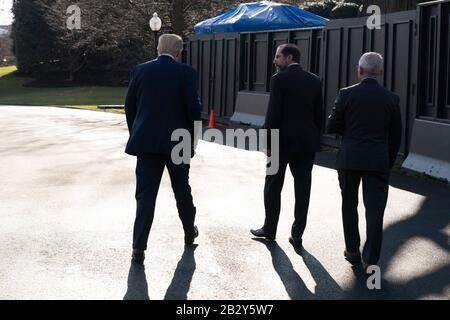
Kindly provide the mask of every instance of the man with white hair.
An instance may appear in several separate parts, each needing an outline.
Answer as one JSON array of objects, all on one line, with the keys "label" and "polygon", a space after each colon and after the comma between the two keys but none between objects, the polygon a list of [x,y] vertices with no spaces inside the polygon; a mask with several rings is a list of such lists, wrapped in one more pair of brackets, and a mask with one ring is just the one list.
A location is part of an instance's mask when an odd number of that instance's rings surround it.
[{"label": "man with white hair", "polygon": [[189,175],[190,165],[185,163],[175,164],[171,158],[171,152],[177,142],[171,140],[172,134],[177,129],[187,129],[194,138],[194,121],[200,120],[201,105],[198,95],[198,84],[196,71],[190,66],[180,63],[183,46],[182,38],[173,34],[164,34],[159,38],[158,51],[160,56],[156,59],[136,66],[132,73],[125,104],[126,116],[130,137],[126,147],[126,153],[137,157],[136,176],[136,193],[137,209],[133,235],[133,251],[132,258],[134,262],[142,263],[144,259],[144,252],[147,248],[147,242],[153,219],[156,199],[163,171],[167,167],[176,201],[179,215],[183,225],[185,245],[192,245],[198,234],[198,230],[194,223],[196,213],[189,183]]},{"label": "man with white hair", "polygon": [[360,237],[358,227],[358,191],[361,180],[363,187],[363,197],[366,210],[367,239],[363,249],[362,257],[364,270],[378,262],[382,245],[383,219],[388,196],[389,180],[389,174],[394,164],[400,147],[402,126],[398,96],[382,87],[377,80],[383,73],[383,57],[379,54],[374,52],[364,53],[359,62],[358,73],[360,83],[340,90],[327,126],[328,133],[342,135],[342,142],[337,158],[337,167],[342,197],[342,214],[346,249],[343,254],[352,265],[361,262],[360,245]]}]

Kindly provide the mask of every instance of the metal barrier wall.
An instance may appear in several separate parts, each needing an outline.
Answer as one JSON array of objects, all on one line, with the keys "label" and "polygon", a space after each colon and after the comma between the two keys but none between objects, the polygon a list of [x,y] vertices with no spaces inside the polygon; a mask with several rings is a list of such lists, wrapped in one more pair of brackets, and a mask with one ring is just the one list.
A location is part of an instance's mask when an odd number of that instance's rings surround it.
[{"label": "metal barrier wall", "polygon": [[418,114],[421,119],[441,122],[450,124],[450,21],[450,1],[419,5],[420,43],[419,54],[419,86],[419,107]]},{"label": "metal barrier wall", "polygon": [[309,29],[285,30],[268,32],[246,33],[241,33],[240,37],[241,49],[240,79],[239,88],[240,90],[260,92],[269,92],[270,88],[270,77],[276,73],[275,68],[272,62],[275,55],[276,50],[279,45],[287,43],[294,43],[300,48],[301,54],[301,64],[303,68],[317,74],[320,72],[320,59],[322,39],[322,28],[313,28]]},{"label": "metal barrier wall", "polygon": [[450,1],[438,1],[420,4],[418,8],[419,37],[417,49],[418,57],[418,81],[417,116],[414,122],[413,129],[408,157],[403,164],[403,167],[439,178],[446,179],[450,182]]},{"label": "metal barrier wall", "polygon": [[198,71],[200,95],[203,105],[203,114],[208,115],[210,108],[214,109],[216,115],[223,119],[230,118],[234,111],[235,99],[238,89],[239,47],[239,37],[237,33],[231,33],[227,34],[213,35],[192,36],[189,40],[186,46],[186,63],[190,64]]},{"label": "metal barrier wall", "polygon": [[[210,109],[214,109],[215,113],[221,121],[227,122],[236,111],[236,97],[239,92],[247,92],[268,93],[270,88],[270,78],[276,72],[272,62],[277,47],[281,44],[290,42],[298,45],[302,52],[302,66],[306,69],[316,73],[320,72],[321,63],[320,62],[322,28],[249,33],[239,33],[204,35],[193,35],[185,45],[186,51],[184,61],[196,68],[199,74],[199,84],[204,116],[208,114]],[[265,106],[260,110],[264,114]]]}]

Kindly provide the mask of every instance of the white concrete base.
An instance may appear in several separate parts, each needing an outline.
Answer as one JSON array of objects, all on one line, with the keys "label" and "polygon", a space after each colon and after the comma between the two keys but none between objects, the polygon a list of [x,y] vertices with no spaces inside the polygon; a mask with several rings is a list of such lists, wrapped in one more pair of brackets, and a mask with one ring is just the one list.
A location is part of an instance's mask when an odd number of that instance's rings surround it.
[{"label": "white concrete base", "polygon": [[267,111],[269,99],[270,95],[266,93],[258,93],[252,92],[240,91],[237,95],[236,106],[236,110],[230,120],[233,122],[250,125],[261,126],[264,124],[265,118]]},{"label": "white concrete base", "polygon": [[433,177],[443,179],[450,181],[450,124],[436,122],[418,119],[415,119],[414,124],[411,142],[410,152],[407,158],[403,164],[404,168],[418,172],[427,174]]},{"label": "white concrete base", "polygon": [[450,166],[448,162],[429,157],[422,155],[411,153],[408,157],[404,162],[402,166],[403,168],[422,173],[424,173],[430,176],[441,179],[446,179],[450,184]]}]

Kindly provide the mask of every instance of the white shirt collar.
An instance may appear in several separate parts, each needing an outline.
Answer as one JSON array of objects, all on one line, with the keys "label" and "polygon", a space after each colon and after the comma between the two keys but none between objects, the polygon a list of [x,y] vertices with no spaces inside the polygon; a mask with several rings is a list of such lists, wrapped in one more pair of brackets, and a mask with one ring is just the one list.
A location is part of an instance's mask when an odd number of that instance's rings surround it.
[{"label": "white shirt collar", "polygon": [[292,63],[287,67],[290,67],[296,65],[300,65],[300,63],[294,63],[296,62]]},{"label": "white shirt collar", "polygon": [[160,54],[159,56],[166,56],[170,57],[174,60],[175,60],[174,56],[170,54],[166,53],[162,53],[164,54]]}]

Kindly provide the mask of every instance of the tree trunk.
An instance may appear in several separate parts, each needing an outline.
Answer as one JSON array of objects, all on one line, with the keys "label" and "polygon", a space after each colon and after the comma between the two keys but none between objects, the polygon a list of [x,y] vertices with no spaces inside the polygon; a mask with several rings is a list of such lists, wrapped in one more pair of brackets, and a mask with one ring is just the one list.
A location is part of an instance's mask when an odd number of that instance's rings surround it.
[{"label": "tree trunk", "polygon": [[184,32],[185,32],[187,28],[187,24],[185,16],[184,8],[186,7],[186,0],[173,0],[172,3],[172,7],[170,10],[170,19],[172,26],[172,32],[181,36],[184,38]]}]

